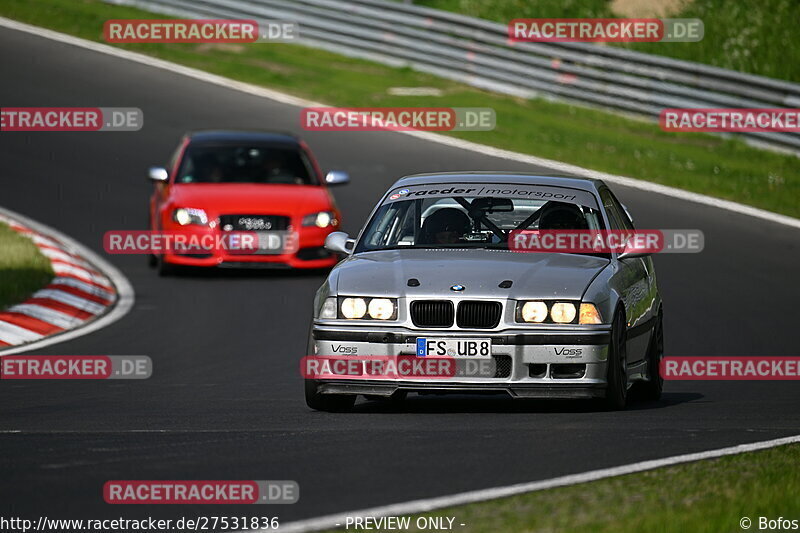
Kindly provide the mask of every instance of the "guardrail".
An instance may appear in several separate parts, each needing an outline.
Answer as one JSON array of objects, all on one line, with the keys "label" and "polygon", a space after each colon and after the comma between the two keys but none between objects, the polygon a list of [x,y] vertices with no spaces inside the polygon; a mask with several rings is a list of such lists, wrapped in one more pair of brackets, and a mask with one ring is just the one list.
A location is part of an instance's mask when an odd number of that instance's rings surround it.
[{"label": "guardrail", "polygon": [[[599,46],[587,43],[509,43],[506,25],[457,14],[403,3],[379,0],[105,0],[111,3],[130,5],[169,15],[203,18],[244,18],[260,20],[293,20],[300,24],[300,42],[347,55],[362,57],[392,65],[403,65],[488,90],[529,98],[538,96],[611,109],[656,119],[663,108],[743,107],[752,108],[800,107],[800,84],[608,46]],[[800,154],[800,134],[781,132],[721,134],[742,136],[749,143]]]}]

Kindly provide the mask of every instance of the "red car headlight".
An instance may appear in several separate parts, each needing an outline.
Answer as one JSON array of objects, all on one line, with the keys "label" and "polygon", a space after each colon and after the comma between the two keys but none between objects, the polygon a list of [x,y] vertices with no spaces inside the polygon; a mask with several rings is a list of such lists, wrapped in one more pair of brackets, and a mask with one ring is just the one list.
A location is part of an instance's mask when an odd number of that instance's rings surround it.
[{"label": "red car headlight", "polygon": [[206,225],[208,222],[208,217],[205,211],[201,209],[189,208],[178,208],[173,213],[173,220],[182,226],[193,224],[198,225]]},{"label": "red car headlight", "polygon": [[302,222],[302,226],[306,227],[315,226],[319,227],[319,228],[334,227],[338,225],[338,221],[334,212],[330,211],[323,211],[304,216]]}]

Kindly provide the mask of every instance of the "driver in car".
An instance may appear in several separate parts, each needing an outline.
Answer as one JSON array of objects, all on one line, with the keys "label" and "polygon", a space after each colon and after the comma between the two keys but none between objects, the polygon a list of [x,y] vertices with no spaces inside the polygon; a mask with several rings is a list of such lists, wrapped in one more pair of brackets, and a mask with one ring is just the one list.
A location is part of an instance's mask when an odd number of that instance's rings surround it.
[{"label": "driver in car", "polygon": [[541,209],[542,213],[539,218],[538,230],[584,230],[589,229],[586,219],[580,209],[576,205],[560,202],[550,202]]},{"label": "driver in car", "polygon": [[471,231],[471,222],[468,216],[462,211],[456,208],[442,208],[430,215],[425,221],[422,228],[420,242],[422,244],[455,244],[463,242],[463,237]]}]

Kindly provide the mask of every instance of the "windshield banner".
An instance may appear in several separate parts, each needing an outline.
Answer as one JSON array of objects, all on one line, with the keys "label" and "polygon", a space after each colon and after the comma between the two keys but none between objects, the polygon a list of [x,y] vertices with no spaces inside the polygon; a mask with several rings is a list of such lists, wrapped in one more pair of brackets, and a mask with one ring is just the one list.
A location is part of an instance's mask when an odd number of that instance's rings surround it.
[{"label": "windshield banner", "polygon": [[455,197],[498,197],[502,198],[566,202],[590,207],[597,208],[597,203],[594,196],[590,192],[571,188],[536,185],[501,184],[438,184],[398,188],[391,192],[385,202],[391,202],[409,199]]}]

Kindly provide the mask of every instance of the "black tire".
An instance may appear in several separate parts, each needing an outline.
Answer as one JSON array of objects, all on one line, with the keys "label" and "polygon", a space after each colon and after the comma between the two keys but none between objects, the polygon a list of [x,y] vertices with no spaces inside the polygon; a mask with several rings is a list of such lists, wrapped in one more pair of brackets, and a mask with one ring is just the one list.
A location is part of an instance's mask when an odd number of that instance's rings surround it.
[{"label": "black tire", "polygon": [[353,408],[356,399],[356,395],[348,394],[322,394],[318,392],[319,386],[317,380],[307,380],[305,382],[305,397],[307,405],[312,409],[319,411],[332,412],[348,412]]},{"label": "black tire", "polygon": [[664,354],[663,343],[663,313],[659,312],[652,332],[647,356],[648,376],[648,381],[638,384],[638,391],[643,400],[652,401],[657,401],[661,398],[664,381],[660,371],[660,364]]},{"label": "black tire", "polygon": [[627,329],[624,314],[621,310],[616,313],[612,328],[607,367],[607,384],[605,406],[608,410],[622,410],[626,408],[628,392],[627,359],[626,347]]}]

